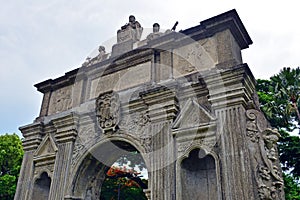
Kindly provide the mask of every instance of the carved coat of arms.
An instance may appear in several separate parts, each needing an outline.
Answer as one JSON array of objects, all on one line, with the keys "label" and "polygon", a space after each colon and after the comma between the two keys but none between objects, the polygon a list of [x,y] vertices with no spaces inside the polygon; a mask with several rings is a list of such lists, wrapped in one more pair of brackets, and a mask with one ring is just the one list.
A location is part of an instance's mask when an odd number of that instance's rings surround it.
[{"label": "carved coat of arms", "polygon": [[99,96],[96,101],[96,114],[99,125],[104,131],[111,130],[115,130],[118,125],[120,118],[120,106],[119,95],[115,92],[111,91],[99,95]]}]

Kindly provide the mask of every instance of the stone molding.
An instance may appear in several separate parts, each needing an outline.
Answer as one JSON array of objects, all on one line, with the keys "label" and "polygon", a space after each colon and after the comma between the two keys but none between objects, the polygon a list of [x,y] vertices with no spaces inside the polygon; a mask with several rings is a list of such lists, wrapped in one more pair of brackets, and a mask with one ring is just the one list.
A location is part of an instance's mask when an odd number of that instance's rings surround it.
[{"label": "stone molding", "polygon": [[33,160],[40,165],[44,165],[44,161],[46,165],[47,163],[47,161],[52,160],[56,159],[55,158],[56,153],[58,149],[51,135],[49,134],[47,135],[46,135],[41,143],[37,149],[34,154],[34,158]]},{"label": "stone molding", "polygon": [[22,133],[25,139],[22,142],[24,151],[28,151],[32,150],[37,149],[42,139],[43,128],[43,124],[39,122],[38,122],[25,126],[19,128],[19,129]]},{"label": "stone molding", "polygon": [[208,71],[208,73],[203,73],[202,77],[206,83],[209,93],[209,101],[214,109],[218,109],[242,104],[245,108],[248,103],[253,97],[255,89],[255,80],[247,64],[242,64],[231,68],[233,69],[228,69]]},{"label": "stone molding", "polygon": [[175,85],[173,86],[171,85],[167,87],[163,86],[157,86],[140,93],[140,97],[143,103],[147,105],[149,111],[149,115],[151,122],[167,121],[171,119],[173,120],[177,115],[178,111],[178,100],[176,94],[176,92],[172,89]]},{"label": "stone molding", "polygon": [[72,112],[60,117],[53,119],[52,122],[54,126],[56,129],[55,138],[58,143],[63,143],[71,141],[71,142],[75,141],[76,137],[77,137],[78,121],[79,117],[77,113]]}]

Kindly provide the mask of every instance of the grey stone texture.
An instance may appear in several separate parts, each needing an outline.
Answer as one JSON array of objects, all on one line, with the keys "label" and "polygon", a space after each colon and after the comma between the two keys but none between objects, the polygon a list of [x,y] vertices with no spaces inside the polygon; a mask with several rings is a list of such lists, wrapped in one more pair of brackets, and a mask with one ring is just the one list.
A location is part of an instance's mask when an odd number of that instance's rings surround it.
[{"label": "grey stone texture", "polygon": [[124,152],[139,151],[145,162],[148,172],[148,188],[144,190],[148,199],[163,200],[173,200],[204,199],[215,200],[224,199],[247,200],[284,199],[282,174],[278,159],[277,141],[279,137],[277,130],[272,129],[260,110],[255,89],[255,80],[248,66],[242,61],[241,50],[249,47],[252,42],[236,11],[232,10],[201,22],[200,25],[178,32],[173,31],[148,40],[144,46],[122,52],[115,50],[119,56],[96,60],[93,64],[68,72],[64,76],[35,84],[36,88],[44,95],[40,113],[33,123],[20,128],[24,138],[23,145],[25,151],[15,199],[20,200],[38,199],[37,194],[44,199],[59,200],[99,199],[106,171]]}]

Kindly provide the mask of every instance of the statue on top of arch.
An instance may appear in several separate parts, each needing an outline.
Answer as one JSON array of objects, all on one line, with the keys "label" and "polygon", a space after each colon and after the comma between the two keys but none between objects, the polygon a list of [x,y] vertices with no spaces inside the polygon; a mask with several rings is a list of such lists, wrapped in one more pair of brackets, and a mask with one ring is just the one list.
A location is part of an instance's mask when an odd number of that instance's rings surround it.
[{"label": "statue on top of arch", "polygon": [[129,18],[129,22],[122,26],[120,30],[118,30],[117,35],[117,41],[118,43],[123,42],[130,40],[132,40],[135,42],[140,40],[142,33],[143,29],[141,25],[138,21],[136,21],[135,17],[132,15],[130,15]]}]

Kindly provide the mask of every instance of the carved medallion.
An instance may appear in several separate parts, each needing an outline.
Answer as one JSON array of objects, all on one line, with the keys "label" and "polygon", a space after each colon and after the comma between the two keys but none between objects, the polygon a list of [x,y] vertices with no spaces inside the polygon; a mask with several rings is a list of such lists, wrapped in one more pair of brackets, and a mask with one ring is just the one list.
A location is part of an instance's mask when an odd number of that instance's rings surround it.
[{"label": "carved medallion", "polygon": [[99,96],[96,101],[96,114],[100,128],[102,128],[104,132],[109,130],[113,130],[113,131],[117,128],[120,118],[120,105],[119,96],[116,92],[111,91],[99,95]]}]

